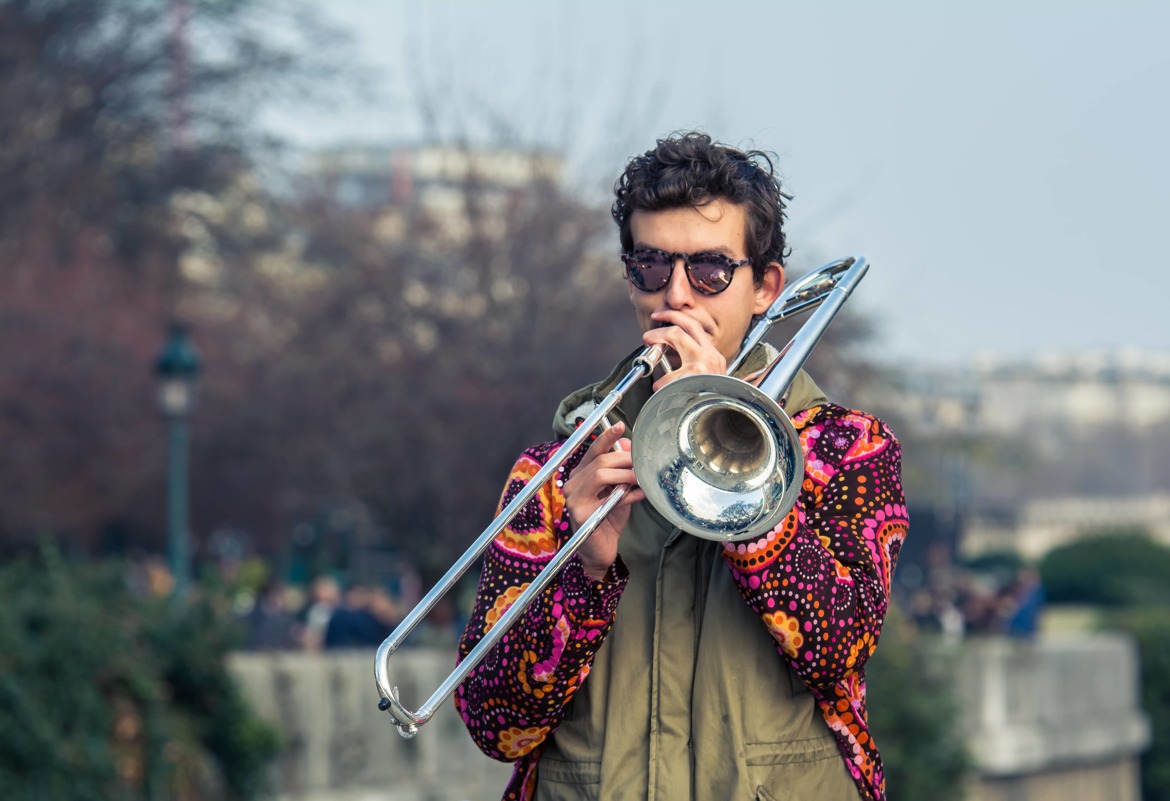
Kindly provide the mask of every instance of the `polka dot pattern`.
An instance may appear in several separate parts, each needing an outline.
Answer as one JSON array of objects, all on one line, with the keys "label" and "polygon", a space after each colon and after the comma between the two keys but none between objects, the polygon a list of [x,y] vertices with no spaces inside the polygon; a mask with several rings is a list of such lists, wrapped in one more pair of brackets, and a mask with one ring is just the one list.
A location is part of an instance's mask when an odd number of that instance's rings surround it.
[{"label": "polka dot pattern", "polygon": [[[618,601],[628,577],[624,572],[609,584],[592,580],[575,557],[458,689],[455,696],[456,707],[480,749],[497,760],[517,762],[517,770],[504,798],[530,798],[535,786],[534,770],[541,743],[563,717],[564,709],[588,674],[590,662],[614,621]],[[485,635],[571,535],[561,485],[582,457],[584,449],[567,460],[556,477],[545,485],[497,537],[485,556],[476,604],[458,649],[461,660]],[[524,452],[510,473],[499,507],[503,508],[521,492],[533,475],[557,453],[560,443],[545,443]]]},{"label": "polka dot pattern", "polygon": [[869,732],[866,714],[864,665],[875,649],[887,606],[892,571],[909,525],[900,478],[900,447],[884,423],[866,414],[829,405],[804,411],[793,419],[806,454],[806,472],[800,500],[783,524],[755,541],[725,545],[724,556],[742,597],[762,619],[791,668],[809,686],[864,799],[886,798],[880,756]]},{"label": "polka dot pattern", "polygon": [[[900,478],[900,446],[885,424],[869,415],[828,404],[801,412],[793,418],[807,458],[799,502],[780,525],[755,541],[726,544],[722,555],[741,595],[774,639],[779,653],[809,687],[863,798],[881,801],[886,797],[881,759],[869,732],[866,714],[864,666],[876,647],[887,606],[891,575],[909,525]],[[496,759],[517,762],[504,799],[530,800],[534,795],[541,744],[563,719],[565,708],[588,675],[590,663],[614,622],[618,601],[628,579],[619,558],[617,579],[606,583],[591,580],[575,557],[456,692],[455,705],[480,749]],[[570,535],[561,486],[581,458],[574,455],[500,535],[486,555],[476,605],[460,644],[460,658],[466,655]],[[512,470],[500,505],[507,505],[560,446],[548,442],[525,451]]]}]

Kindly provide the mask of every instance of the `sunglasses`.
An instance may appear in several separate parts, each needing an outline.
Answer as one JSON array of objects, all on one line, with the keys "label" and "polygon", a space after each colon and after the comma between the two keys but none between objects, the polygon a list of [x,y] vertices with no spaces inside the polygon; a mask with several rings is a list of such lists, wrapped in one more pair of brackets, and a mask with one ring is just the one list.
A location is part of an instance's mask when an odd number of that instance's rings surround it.
[{"label": "sunglasses", "polygon": [[720,253],[706,252],[692,254],[682,253],[673,253],[651,248],[640,248],[620,254],[625,267],[627,277],[636,288],[645,292],[656,292],[665,287],[670,279],[677,261],[682,259],[688,281],[695,290],[704,295],[717,295],[730,287],[735,269],[751,263],[751,259],[734,260]]}]

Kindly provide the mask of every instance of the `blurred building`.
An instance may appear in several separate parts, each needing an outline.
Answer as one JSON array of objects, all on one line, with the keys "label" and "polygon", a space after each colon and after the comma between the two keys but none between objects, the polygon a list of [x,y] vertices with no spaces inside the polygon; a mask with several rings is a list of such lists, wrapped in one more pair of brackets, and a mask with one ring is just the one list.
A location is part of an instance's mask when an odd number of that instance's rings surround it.
[{"label": "blurred building", "polygon": [[975,382],[979,389],[978,423],[981,429],[992,434],[1013,435],[1025,434],[1047,440],[1050,446],[1058,446],[1058,440],[1078,432],[1097,428],[1147,430],[1170,424],[1170,354],[1128,349],[1045,355],[1026,360],[1014,360],[992,357],[981,358],[974,367]]},{"label": "blurred building", "polygon": [[319,151],[311,161],[310,172],[334,179],[338,199],[352,206],[375,208],[416,203],[441,208],[459,208],[463,186],[473,181],[503,192],[521,190],[539,183],[559,184],[562,177],[562,159],[549,153],[519,149],[475,149],[438,145],[392,147],[364,146],[335,148]]},{"label": "blurred building", "polygon": [[1036,560],[1055,548],[1091,534],[1140,531],[1147,533],[1155,540],[1170,547],[1170,492],[1136,497],[1079,497],[1045,498],[1026,501],[1014,509],[974,509],[965,524],[961,537],[961,551],[964,556],[973,557],[996,552],[1014,551],[1029,560]]},{"label": "blurred building", "polygon": [[985,355],[966,367],[950,370],[921,370],[907,374],[902,402],[906,411],[930,433],[1024,436],[1039,443],[1057,440],[1075,431],[1107,426],[1141,430],[1170,425],[1170,353],[1122,349],[1043,355],[1024,359]]},{"label": "blurred building", "polygon": [[903,418],[913,423],[905,439],[906,450],[935,450],[929,467],[936,503],[958,518],[957,552],[969,557],[996,551],[1014,551],[1030,560],[1089,533],[1140,529],[1170,544],[1170,354],[1129,349],[1116,349],[1015,358],[984,356],[962,369],[913,371],[906,375],[897,402]]},{"label": "blurred building", "polygon": [[[423,145],[338,147],[320,151],[310,160],[309,176],[322,181],[332,199],[346,206],[380,214],[382,221],[380,228],[387,240],[408,235],[441,241],[447,244],[465,242],[473,235],[506,230],[502,218],[512,204],[548,188],[561,186],[564,163],[559,156],[546,152],[517,148],[474,148],[429,144]],[[416,222],[421,212],[430,225],[421,230],[407,221]]]}]

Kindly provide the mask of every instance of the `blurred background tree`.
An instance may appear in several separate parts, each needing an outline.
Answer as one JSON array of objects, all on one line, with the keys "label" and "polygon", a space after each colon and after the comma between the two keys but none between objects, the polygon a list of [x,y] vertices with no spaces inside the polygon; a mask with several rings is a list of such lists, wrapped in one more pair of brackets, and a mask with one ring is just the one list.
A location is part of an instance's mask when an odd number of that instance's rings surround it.
[{"label": "blurred background tree", "polygon": [[143,495],[158,493],[162,464],[157,429],[143,413],[151,402],[150,363],[166,320],[178,314],[186,283],[179,261],[184,242],[173,204],[184,191],[216,192],[233,183],[265,143],[251,124],[259,100],[303,94],[328,72],[338,35],[296,5],[220,0],[93,2],[86,0],[1,0],[0,15],[0,262],[5,290],[0,297],[0,537],[3,544],[28,543],[39,532],[67,535],[70,546],[94,549],[126,527],[119,522]]},{"label": "blurred background tree", "polygon": [[960,725],[961,711],[955,691],[955,661],[959,653],[938,638],[921,635],[892,607],[884,626],[879,649],[867,664],[867,691],[870,720],[875,741],[882,752],[889,797],[901,801],[932,801],[943,798],[962,799],[964,785],[974,768]]},{"label": "blurred background tree", "polygon": [[[309,541],[318,567],[371,566],[370,551],[403,552],[431,574],[490,518],[508,468],[523,447],[550,435],[550,418],[561,396],[602,376],[639,342],[616,260],[616,238],[605,206],[573,188],[559,154],[542,151],[487,111],[491,144],[470,144],[455,130],[434,144],[404,146],[379,168],[385,196],[355,198],[345,152],[303,160],[282,176],[272,172],[274,142],[258,133],[254,118],[262,102],[310,94],[337,70],[346,40],[298,4],[197,0],[94,3],[81,0],[0,0],[0,258],[7,288],[0,305],[0,547],[29,547],[41,533],[54,535],[81,552],[160,548],[164,465],[162,426],[152,418],[152,358],[172,317],[186,323],[206,362],[192,434],[193,526],[199,548],[213,530],[247,531],[250,547],[280,559]],[[849,394],[864,374],[867,323],[846,315],[814,357],[829,391]],[[441,187],[398,186],[391,166],[402,155],[441,160]],[[321,527],[340,508],[351,523]]]},{"label": "blurred background tree", "polygon": [[[489,519],[511,461],[532,440],[549,435],[555,403],[570,390],[601,375],[637,341],[634,325],[626,319],[623,286],[600,251],[609,220],[544,177],[507,193],[472,173],[452,186],[458,209],[440,213],[423,204],[355,205],[343,203],[329,174],[304,179],[294,197],[277,201],[257,189],[186,199],[191,263],[213,265],[210,279],[190,288],[184,303],[189,315],[216,323],[204,327],[202,343],[220,375],[205,388],[203,416],[217,423],[200,431],[199,458],[220,468],[204,470],[195,487],[207,519],[230,520],[261,532],[279,530],[298,518],[313,518],[322,506],[356,502],[382,526],[377,544],[397,546],[427,568],[467,542]],[[451,146],[443,151],[448,158],[474,158],[471,150]],[[283,541],[269,537],[262,546],[278,552]],[[533,408],[548,413],[547,422],[527,416]],[[262,222],[248,229],[249,208]]]}]

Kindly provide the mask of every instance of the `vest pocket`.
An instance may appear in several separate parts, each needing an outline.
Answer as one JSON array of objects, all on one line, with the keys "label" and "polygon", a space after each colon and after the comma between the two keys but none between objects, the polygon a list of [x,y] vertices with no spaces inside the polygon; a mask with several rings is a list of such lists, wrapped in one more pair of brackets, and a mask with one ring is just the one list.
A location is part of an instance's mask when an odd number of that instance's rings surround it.
[{"label": "vest pocket", "polygon": [[795,801],[857,801],[859,796],[856,786],[845,768],[835,742],[821,738],[785,742],[763,743],[747,743],[744,750],[749,780],[756,788],[756,801],[777,801],[782,791],[783,798]]},{"label": "vest pocket", "polygon": [[570,762],[545,755],[540,758],[537,768],[537,784],[536,797],[537,801],[544,798],[569,799],[581,801],[596,799],[599,793],[601,769],[600,762]]},{"label": "vest pocket", "polygon": [[829,758],[840,758],[836,743],[830,738],[812,738],[796,741],[761,743],[744,743],[745,762],[749,766],[786,765],[819,761]]}]

